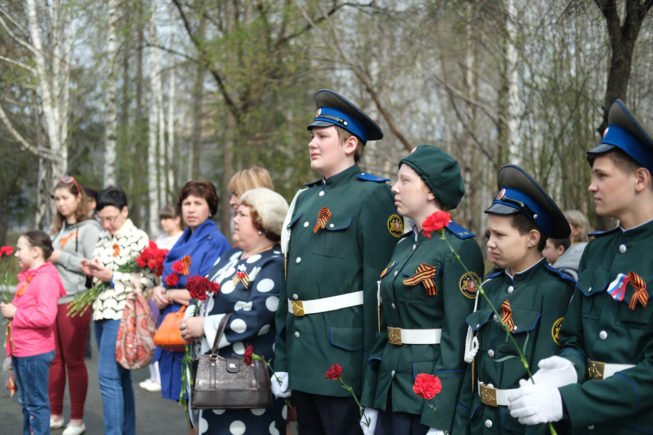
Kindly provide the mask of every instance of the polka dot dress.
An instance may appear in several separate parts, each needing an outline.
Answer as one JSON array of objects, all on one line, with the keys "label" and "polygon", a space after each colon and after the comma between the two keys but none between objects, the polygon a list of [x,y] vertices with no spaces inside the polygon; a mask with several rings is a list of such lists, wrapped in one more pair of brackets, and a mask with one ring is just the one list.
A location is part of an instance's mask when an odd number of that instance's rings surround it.
[{"label": "polka dot dress", "polygon": [[[233,313],[226,328],[223,341],[219,353],[223,356],[238,357],[243,355],[246,344],[253,344],[255,353],[272,363],[274,336],[275,338],[274,318],[279,302],[280,287],[286,284],[283,279],[283,256],[277,245],[273,249],[247,258],[242,258],[242,250],[233,249],[224,253],[216,262],[207,277],[222,286],[220,294],[207,300],[203,307],[203,313],[205,317],[205,337],[201,349],[206,350],[211,345],[206,338],[215,336],[215,331],[210,329],[219,325],[219,320],[225,313]],[[274,407],[265,409],[225,410],[226,409],[204,410],[199,414],[199,434],[223,435],[236,435],[251,434],[262,435],[271,434],[275,435],[284,434],[287,409],[283,400],[274,400]]]}]

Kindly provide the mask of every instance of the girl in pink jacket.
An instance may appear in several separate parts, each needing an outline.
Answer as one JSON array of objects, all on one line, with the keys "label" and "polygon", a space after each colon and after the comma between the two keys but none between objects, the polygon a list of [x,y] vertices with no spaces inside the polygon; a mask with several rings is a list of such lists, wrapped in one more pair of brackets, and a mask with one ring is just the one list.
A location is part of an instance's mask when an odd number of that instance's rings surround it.
[{"label": "girl in pink jacket", "polygon": [[50,413],[48,395],[48,377],[49,367],[54,357],[55,346],[53,330],[53,324],[56,317],[58,299],[66,293],[56,268],[48,260],[53,250],[52,243],[48,235],[40,231],[28,231],[19,237],[15,254],[22,270],[18,275],[18,282],[15,296],[10,304],[0,303],[0,311],[5,318],[10,320],[10,332],[6,345],[7,355],[11,357],[19,394],[19,401],[23,408],[23,433],[40,434],[49,434],[50,428],[49,423]]}]

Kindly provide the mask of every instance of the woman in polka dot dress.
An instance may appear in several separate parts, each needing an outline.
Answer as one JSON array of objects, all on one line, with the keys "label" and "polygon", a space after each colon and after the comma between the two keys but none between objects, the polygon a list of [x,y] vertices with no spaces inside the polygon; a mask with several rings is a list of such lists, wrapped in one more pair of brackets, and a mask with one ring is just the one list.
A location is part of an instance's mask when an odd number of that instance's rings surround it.
[{"label": "woman in polka dot dress", "polygon": [[[260,188],[246,191],[241,197],[241,202],[234,219],[234,231],[238,246],[221,255],[207,276],[221,285],[221,292],[215,296],[209,296],[202,309],[203,316],[187,318],[180,326],[182,336],[187,340],[199,339],[200,353],[208,353],[214,341],[220,321],[228,313],[232,314],[219,345],[219,354],[226,357],[243,356],[246,345],[253,345],[255,353],[271,362],[273,355],[273,345],[276,333],[274,320],[279,301],[279,293],[285,283],[283,277],[284,260],[279,245],[282,223],[288,208],[287,202],[278,194],[267,188]],[[199,434],[257,434],[283,434],[285,430],[285,420],[287,409],[282,399],[276,399],[273,408],[261,409],[229,410],[219,409],[202,411],[199,416]]]}]

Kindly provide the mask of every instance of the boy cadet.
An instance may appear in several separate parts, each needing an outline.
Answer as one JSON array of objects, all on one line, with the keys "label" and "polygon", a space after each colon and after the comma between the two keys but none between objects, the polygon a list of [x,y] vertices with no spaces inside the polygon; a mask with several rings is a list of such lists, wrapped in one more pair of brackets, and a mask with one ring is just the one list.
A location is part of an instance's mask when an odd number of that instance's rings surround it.
[{"label": "boy cadet", "polygon": [[[466,343],[465,360],[472,363],[467,368],[457,407],[453,434],[524,433],[525,428],[509,415],[507,396],[527,374],[513,341],[508,338],[500,320],[507,326],[530,367],[558,351],[558,330],[573,293],[574,280],[547,264],[541,253],[547,237],[560,238],[569,236],[570,228],[562,213],[553,201],[533,179],[516,165],[505,165],[498,173],[499,192],[487,211],[489,232],[488,251],[498,269],[488,275],[483,285],[485,293],[501,317],[495,315],[487,300],[480,296],[477,310],[466,318],[470,329]],[[543,425],[527,431],[533,434],[547,433]]]},{"label": "boy cadet", "polygon": [[286,250],[287,272],[287,287],[282,291],[276,320],[279,333],[275,346],[275,374],[282,382],[271,382],[276,397],[288,397],[291,389],[296,407],[300,432],[306,434],[360,434],[358,407],[351,396],[338,381],[326,379],[325,373],[331,364],[338,363],[344,368],[343,380],[353,387],[355,393],[360,395],[362,372],[366,355],[373,342],[377,326],[376,303],[376,282],[396,243],[403,233],[403,221],[395,212],[392,193],[384,178],[361,172],[357,164],[367,140],[379,140],[384,136],[379,126],[349,101],[332,90],[320,90],[314,95],[318,110],[312,123],[308,127],[312,135],[309,147],[311,167],[322,176],[297,194],[289,221],[290,239]]},{"label": "boy cadet", "polygon": [[561,353],[543,362],[535,376],[535,385],[522,380],[522,387],[510,397],[511,414],[527,424],[561,421],[560,428],[570,428],[573,434],[632,434],[653,433],[653,308],[647,305],[653,273],[653,189],[651,175],[653,171],[653,140],[622,102],[616,99],[610,108],[607,129],[601,143],[587,153],[592,169],[590,188],[598,215],[619,219],[619,226],[611,231],[595,234],[596,238],[588,244],[581,260],[577,287],[560,333]]}]

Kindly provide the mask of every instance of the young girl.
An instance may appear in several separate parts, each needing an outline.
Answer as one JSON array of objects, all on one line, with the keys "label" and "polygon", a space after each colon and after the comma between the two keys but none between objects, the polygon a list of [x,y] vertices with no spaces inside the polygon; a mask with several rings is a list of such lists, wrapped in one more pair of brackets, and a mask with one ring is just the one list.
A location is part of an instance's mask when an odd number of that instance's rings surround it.
[{"label": "young girl", "polygon": [[0,311],[4,317],[11,320],[10,325],[11,331],[6,347],[7,355],[11,357],[17,383],[20,402],[23,408],[23,434],[50,434],[50,409],[48,397],[48,372],[55,353],[53,326],[57,312],[57,301],[65,292],[62,282],[54,266],[48,260],[53,251],[52,243],[48,235],[40,231],[28,231],[19,237],[15,254],[22,270],[18,275],[18,282],[12,303],[0,303]]}]

